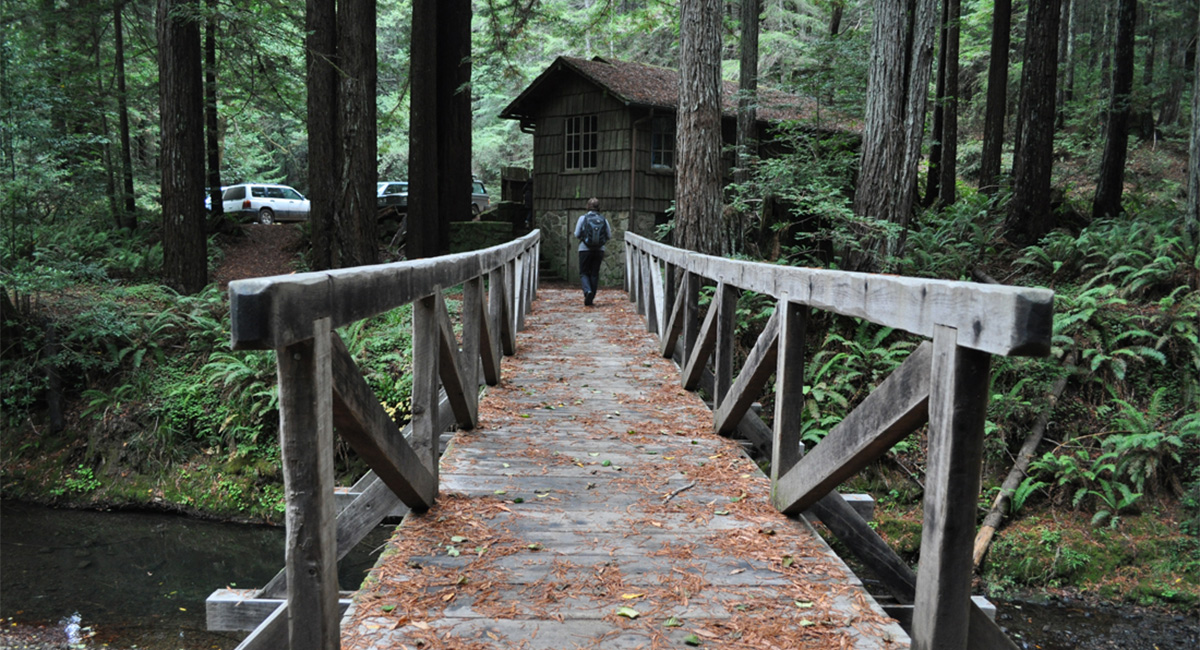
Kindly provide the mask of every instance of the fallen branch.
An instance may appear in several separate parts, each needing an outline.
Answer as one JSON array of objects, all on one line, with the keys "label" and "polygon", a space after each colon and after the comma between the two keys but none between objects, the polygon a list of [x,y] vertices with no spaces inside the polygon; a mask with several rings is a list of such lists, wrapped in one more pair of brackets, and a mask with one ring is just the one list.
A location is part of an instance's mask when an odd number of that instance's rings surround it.
[{"label": "fallen branch", "polygon": [[1075,367],[1075,356],[1073,351],[1064,362],[1068,371],[1053,384],[1050,395],[1038,418],[1018,454],[1013,466],[1002,485],[1000,491],[975,538],[973,556],[974,568],[978,568],[989,547],[995,533],[1004,517],[1004,511],[1012,496],[1026,475],[1038,446],[1042,440],[1054,407],[1065,388],[1067,382]]},{"label": "fallen branch", "polygon": [[663,504],[669,501],[680,493],[693,487],[695,488],[696,482],[692,482],[677,489],[671,492],[663,497]]}]

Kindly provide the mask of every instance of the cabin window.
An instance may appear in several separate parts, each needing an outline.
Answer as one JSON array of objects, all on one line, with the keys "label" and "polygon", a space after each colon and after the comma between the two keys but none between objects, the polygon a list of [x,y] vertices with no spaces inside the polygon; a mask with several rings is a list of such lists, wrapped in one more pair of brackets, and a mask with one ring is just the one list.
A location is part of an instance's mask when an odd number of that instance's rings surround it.
[{"label": "cabin window", "polygon": [[651,167],[655,169],[674,169],[674,147],[675,143],[674,120],[669,117],[655,117],[652,121],[651,146]]},{"label": "cabin window", "polygon": [[586,115],[566,118],[565,141],[565,169],[570,170],[588,169],[597,167],[598,132],[598,115]]}]

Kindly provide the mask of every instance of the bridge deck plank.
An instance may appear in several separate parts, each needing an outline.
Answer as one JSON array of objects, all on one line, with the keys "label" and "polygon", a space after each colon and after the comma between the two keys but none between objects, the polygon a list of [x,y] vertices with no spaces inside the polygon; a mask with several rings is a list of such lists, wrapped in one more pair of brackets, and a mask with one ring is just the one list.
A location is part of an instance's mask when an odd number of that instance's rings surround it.
[{"label": "bridge deck plank", "polygon": [[705,647],[905,648],[909,639],[806,522],[777,513],[769,503],[769,482],[735,442],[711,434],[712,415],[698,398],[680,388],[677,367],[660,356],[655,338],[642,332],[634,307],[612,290],[601,292],[595,308],[585,310],[577,290],[541,289],[513,357],[505,358],[504,383],[490,388],[480,404],[479,427],[456,434],[442,459],[440,496],[429,512],[408,514],[357,595],[343,622],[343,648],[629,648],[682,647],[689,634]]}]

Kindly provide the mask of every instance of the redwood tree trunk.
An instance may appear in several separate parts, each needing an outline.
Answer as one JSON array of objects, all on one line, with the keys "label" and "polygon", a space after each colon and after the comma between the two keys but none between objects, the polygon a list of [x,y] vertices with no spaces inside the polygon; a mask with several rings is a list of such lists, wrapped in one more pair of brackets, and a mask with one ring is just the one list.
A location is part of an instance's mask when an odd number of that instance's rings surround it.
[{"label": "redwood tree trunk", "polygon": [[939,137],[942,147],[939,170],[941,178],[939,198],[942,205],[952,205],[956,200],[958,111],[960,32],[960,23],[961,11],[960,0],[946,0],[947,15],[944,65],[945,69],[945,92],[942,100],[943,116],[942,130]]},{"label": "redwood tree trunk", "polygon": [[735,174],[735,181],[740,183],[746,181],[749,176],[748,170],[752,160],[757,154],[757,142],[758,136],[756,126],[757,82],[759,43],[759,25],[760,5],[759,0],[741,0],[741,41],[739,79],[740,94],[738,99],[737,146],[738,157]]},{"label": "redwood tree trunk", "polygon": [[337,91],[340,116],[338,134],[343,164],[338,171],[338,193],[334,217],[337,247],[336,267],[342,268],[376,263],[379,239],[376,213],[377,151],[376,66],[376,0],[338,0],[337,48],[341,69]]},{"label": "redwood tree trunk", "polygon": [[207,167],[207,183],[209,187],[211,212],[214,218],[213,222],[218,224],[223,214],[223,204],[221,198],[220,156],[218,130],[216,50],[217,0],[206,0],[207,14],[204,48],[205,70],[205,81],[204,85],[205,101],[204,105]]},{"label": "redwood tree trunk", "polygon": [[927,207],[933,205],[939,194],[941,178],[940,172],[943,152],[942,139],[944,120],[944,102],[946,98],[946,74],[949,0],[942,0],[942,8],[938,53],[937,75],[936,75],[931,135],[933,140],[930,147],[926,191],[922,204]]},{"label": "redwood tree trunk", "polygon": [[470,32],[471,8],[469,0],[414,0],[412,17],[409,164],[409,197],[406,254],[409,259],[436,256],[449,250],[449,222],[452,218],[467,219],[470,214],[471,151],[470,72]]},{"label": "redwood tree trunk", "polygon": [[1118,215],[1121,211],[1121,200],[1123,192],[1124,171],[1128,144],[1134,61],[1134,46],[1137,6],[1136,0],[1118,0],[1116,38],[1113,60],[1112,90],[1108,115],[1107,137],[1092,212],[1093,219]]},{"label": "redwood tree trunk", "polygon": [[1000,174],[1008,91],[1009,50],[1011,35],[1011,0],[995,0],[993,8],[993,19],[983,141],[980,168],[979,187],[981,192],[992,194],[996,191]]},{"label": "redwood tree trunk", "polygon": [[678,161],[676,176],[676,234],[679,247],[703,253],[718,255],[724,253],[721,232],[722,189],[721,168],[720,58],[722,6],[720,0],[684,0],[681,6],[679,103],[676,142]]},{"label": "redwood tree trunk", "polygon": [[1058,29],[1060,20],[1060,0],[1031,0],[1028,14],[1025,56],[1022,74],[1018,121],[1019,126],[1014,159],[1014,191],[1005,225],[1007,235],[1019,244],[1030,244],[1039,240],[1051,227],[1050,198],[1054,132]]},{"label": "redwood tree trunk", "polygon": [[158,0],[157,25],[160,108],[163,229],[164,283],[180,293],[189,295],[201,291],[207,282],[207,245],[203,199],[204,160],[203,155],[203,107],[200,31],[195,9],[188,0]]},{"label": "redwood tree trunk", "polygon": [[[1196,237],[1200,232],[1200,93],[1194,90],[1192,96],[1191,132],[1190,151],[1188,205],[1186,217],[1188,229],[1192,235],[1192,241],[1196,241]],[[1193,89],[1200,89],[1200,56],[1197,56],[1195,62],[1194,82]],[[1191,285],[1194,290],[1200,286],[1200,272],[1193,271]]]},{"label": "redwood tree trunk", "polygon": [[319,270],[336,268],[335,233],[334,216],[337,203],[337,188],[342,166],[341,149],[338,145],[339,121],[337,97],[338,75],[336,6],[334,0],[306,0],[306,65],[308,145],[309,149],[308,194],[310,201],[310,222],[312,245],[312,268]]},{"label": "redwood tree trunk", "polygon": [[113,7],[114,31],[114,57],[117,92],[121,169],[122,177],[119,206],[122,211],[121,218],[121,226],[132,230],[137,227],[137,219],[133,177],[128,104],[126,85],[123,26],[123,2],[116,2]]},{"label": "redwood tree trunk", "polygon": [[[855,215],[891,221],[906,230],[913,209],[922,141],[934,37],[938,15],[937,0],[916,0],[911,25],[906,5],[888,0],[876,0],[872,39],[863,148],[859,180],[854,199]],[[863,254],[850,257],[850,266],[863,270],[875,269],[879,243],[878,237],[867,234]],[[904,241],[902,237],[889,245],[889,253],[901,255]]]}]

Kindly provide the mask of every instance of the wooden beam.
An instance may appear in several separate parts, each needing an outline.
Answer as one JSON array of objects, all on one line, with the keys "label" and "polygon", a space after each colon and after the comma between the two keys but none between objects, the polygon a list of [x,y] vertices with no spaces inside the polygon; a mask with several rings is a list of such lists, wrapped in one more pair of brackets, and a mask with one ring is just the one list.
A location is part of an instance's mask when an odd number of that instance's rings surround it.
[{"label": "wooden beam", "polygon": [[436,484],[425,463],[404,437],[392,418],[387,413],[363,378],[360,371],[341,339],[333,332],[330,355],[332,385],[334,394],[332,418],[339,435],[346,439],[354,450],[406,505],[419,511],[427,510],[432,504],[437,492]]},{"label": "wooden beam", "polygon": [[[707,362],[712,353],[716,343],[717,333],[716,320],[722,309],[721,303],[724,299],[724,292],[718,291],[710,303],[704,320],[698,331],[694,340],[689,340],[687,355],[687,361],[682,374],[682,386],[688,390],[695,390],[699,383],[702,371],[706,370]],[[719,390],[718,384],[714,378],[713,391]]]},{"label": "wooden beam", "polygon": [[742,369],[713,412],[714,424],[714,431],[723,435],[733,432],[741,418],[759,396],[772,373],[776,371],[776,359],[780,318],[780,313],[777,309],[771,316],[747,357]]},{"label": "wooden beam", "polygon": [[305,615],[288,617],[288,636],[291,650],[323,650],[337,646],[340,637],[339,618],[337,607],[337,576],[334,497],[332,376],[330,355],[331,325],[329,318],[321,318],[309,328],[316,337],[277,350],[282,465],[287,501],[286,516],[287,538],[286,544],[288,599],[294,609]]},{"label": "wooden beam", "polygon": [[725,398],[732,384],[734,347],[736,342],[736,317],[737,305],[740,292],[733,286],[720,282],[716,290],[721,299],[713,307],[717,308],[715,353],[714,364],[715,391],[713,395],[714,411]]},{"label": "wooden beam", "polygon": [[476,298],[472,298],[472,302],[478,302],[477,308],[480,312],[480,325],[478,330],[480,335],[480,352],[484,381],[489,385],[495,385],[499,383],[501,376],[501,348],[499,338],[499,325],[498,320],[492,312],[489,301],[492,290],[491,286],[496,280],[495,273],[487,274],[488,284],[486,295],[481,295]]},{"label": "wooden beam", "polygon": [[[466,380],[462,366],[465,360],[460,354],[459,345],[443,298],[439,293],[434,301],[438,333],[438,372],[443,388],[448,396],[459,427],[468,431],[475,427],[477,419],[478,384],[470,386]],[[468,363],[474,365],[479,362],[473,357]]]},{"label": "wooden beam", "polygon": [[881,456],[894,445],[926,421],[929,395],[931,346],[925,342],[898,368],[801,460],[774,484],[772,489],[775,506],[782,512],[792,514],[804,511],[847,479]]},{"label": "wooden beam", "polygon": [[[254,590],[234,589],[218,589],[208,596],[205,602],[206,608],[206,630],[211,631],[226,631],[235,632],[255,631],[266,623],[266,627],[278,626],[278,631],[274,632],[267,630],[258,633],[259,639],[253,647],[274,650],[287,647],[286,628],[286,600],[282,598],[269,598],[255,597]],[[270,645],[258,645],[266,641],[266,637],[282,631],[281,643]],[[352,602],[349,597],[341,597],[338,601],[339,610],[342,615]],[[283,622],[273,624],[270,620],[275,612],[282,607]]]},{"label": "wooden beam", "polygon": [[469,398],[472,404],[472,412],[477,415],[481,365],[484,335],[482,331],[488,327],[482,300],[483,292],[483,281],[481,276],[465,282],[463,288],[462,317],[462,363],[463,385],[470,388]]},{"label": "wooden beam", "polygon": [[672,303],[669,308],[669,316],[660,341],[660,352],[664,358],[670,358],[674,356],[677,345],[683,331],[684,309],[685,301],[676,299]]},{"label": "wooden beam", "polygon": [[793,267],[707,256],[667,246],[627,232],[625,244],[648,252],[656,258],[708,278],[717,279],[739,288],[773,296],[787,293],[793,301],[836,313],[856,317],[930,338],[937,324],[955,327],[959,345],[995,354],[1014,356],[1044,356],[1049,353],[1052,330],[1052,290]]},{"label": "wooden beam", "polygon": [[913,630],[913,647],[919,650],[968,647],[972,553],[981,472],[984,427],[988,394],[990,354],[959,346],[960,335],[950,327],[938,326],[935,330],[931,368],[932,382],[929,398],[929,435],[920,562],[916,590]]},{"label": "wooden beam", "polygon": [[776,308],[778,327],[775,378],[775,409],[771,450],[771,482],[772,486],[799,461],[803,453],[802,428],[801,420],[804,407],[803,393],[805,360],[805,341],[808,309],[802,305],[792,302],[785,293],[779,298]]},{"label": "wooden beam", "polygon": [[439,334],[436,313],[436,301],[441,299],[437,294],[419,299],[413,303],[412,316],[413,322],[412,355],[411,422],[413,433],[410,443],[422,463],[429,471],[433,479],[433,485],[437,485],[439,427],[438,400],[439,378]]},{"label": "wooden beam", "polygon": [[232,344],[235,349],[262,349],[281,348],[296,342],[313,338],[312,321],[328,316],[334,329],[389,310],[431,293],[435,286],[453,286],[505,265],[538,242],[541,233],[534,231],[512,242],[479,251],[388,264],[233,281],[229,286]]}]

